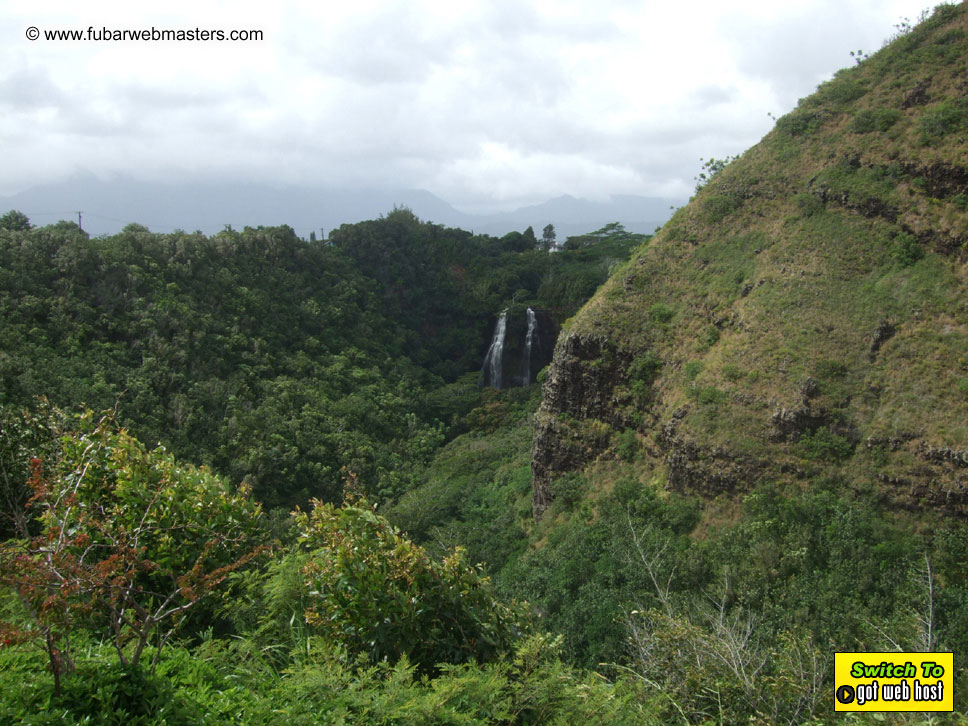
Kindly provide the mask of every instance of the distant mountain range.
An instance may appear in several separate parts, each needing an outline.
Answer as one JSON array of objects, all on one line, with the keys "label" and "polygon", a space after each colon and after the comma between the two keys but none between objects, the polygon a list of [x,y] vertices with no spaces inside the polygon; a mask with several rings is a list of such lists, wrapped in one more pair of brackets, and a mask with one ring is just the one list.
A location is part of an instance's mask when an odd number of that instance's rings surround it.
[{"label": "distant mountain range", "polygon": [[617,194],[605,203],[564,196],[509,212],[484,215],[465,214],[428,191],[416,189],[378,190],[351,190],[331,188],[281,188],[255,183],[204,184],[191,182],[177,186],[122,178],[105,182],[92,175],[78,175],[66,181],[33,187],[17,194],[0,198],[0,214],[12,208],[24,212],[35,225],[47,225],[62,219],[77,221],[80,210],[82,227],[93,236],[115,233],[133,221],[159,233],[180,229],[213,234],[228,225],[235,227],[288,224],[303,238],[315,231],[318,237],[341,225],[378,217],[401,205],[409,208],[422,220],[499,236],[532,226],[539,237],[546,224],[553,224],[560,242],[569,236],[591,232],[610,222],[621,222],[631,232],[652,233],[685,201]]}]

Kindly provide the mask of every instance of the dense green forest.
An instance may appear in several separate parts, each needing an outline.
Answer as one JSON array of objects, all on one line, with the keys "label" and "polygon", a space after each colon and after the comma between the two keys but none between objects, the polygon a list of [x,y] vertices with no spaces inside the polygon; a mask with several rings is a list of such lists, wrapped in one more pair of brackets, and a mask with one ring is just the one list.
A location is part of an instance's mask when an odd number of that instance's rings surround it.
[{"label": "dense green forest", "polygon": [[[474,715],[522,721],[563,708],[614,709],[612,689],[560,661],[560,642],[535,630],[528,606],[498,600],[488,579],[458,551],[433,559],[375,513],[376,504],[391,502],[423,481],[423,472],[444,444],[473,428],[501,393],[481,388],[480,366],[499,310],[536,306],[558,325],[575,311],[644,238],[612,225],[553,250],[529,230],[497,239],[420,221],[400,208],[375,221],[340,227],[325,241],[299,239],[286,227],[203,234],[154,234],[135,224],[115,236],[91,239],[74,223],[35,228],[17,211],[0,217],[0,463],[3,493],[2,601],[4,694],[0,720],[15,722],[273,723],[302,717],[335,722],[384,712],[391,722],[428,723]],[[295,704],[288,689],[304,680],[306,698]],[[576,690],[560,695],[552,686],[564,677]],[[24,679],[34,684],[26,689],[9,687]],[[596,695],[584,706],[586,683]]]},{"label": "dense green forest", "polygon": [[[71,223],[35,228],[17,211],[0,219],[0,722],[121,724],[638,724],[963,723],[968,709],[968,479],[968,328],[968,213],[965,162],[968,8],[948,5],[817,89],[745,155],[706,166],[695,198],[650,239],[611,225],[551,248],[530,229],[498,239],[420,221],[405,209],[333,231],[327,240],[301,240],[287,227],[162,234],[132,224],[116,236],[92,239]],[[834,652],[953,651],[954,713],[835,714]],[[499,319],[538,308],[562,331],[550,363],[533,384],[498,390],[482,386],[482,365]]]},{"label": "dense green forest", "polygon": [[425,464],[440,443],[454,435],[456,422],[478,396],[479,371],[498,310],[510,306],[540,305],[559,323],[572,314],[643,237],[612,228],[574,249],[549,254],[529,230],[497,239],[421,222],[406,210],[396,210],[381,219],[339,228],[324,243],[299,240],[289,228],[226,230],[213,237],[184,233],[154,234],[135,224],[115,236],[91,239],[70,222],[30,230],[29,221],[8,213],[0,244],[0,404],[29,407],[39,395],[64,408],[117,409],[119,421],[150,446],[161,442],[183,460],[209,465],[238,482],[246,482],[267,509],[305,504],[312,497],[339,502],[345,471],[352,471],[376,500],[395,497],[412,487],[415,470]]}]

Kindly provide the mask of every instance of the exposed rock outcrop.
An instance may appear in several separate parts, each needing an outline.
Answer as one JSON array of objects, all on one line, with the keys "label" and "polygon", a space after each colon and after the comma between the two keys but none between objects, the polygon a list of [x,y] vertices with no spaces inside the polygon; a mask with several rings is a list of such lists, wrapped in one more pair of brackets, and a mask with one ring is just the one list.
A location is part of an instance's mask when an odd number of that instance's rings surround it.
[{"label": "exposed rock outcrop", "polygon": [[880,323],[873,333],[872,340],[869,352],[869,359],[873,362],[884,343],[896,334],[896,327],[890,322],[885,320]]},{"label": "exposed rock outcrop", "polygon": [[934,447],[922,441],[918,447],[917,452],[923,460],[937,464],[944,465],[951,468],[968,468],[968,451],[955,449],[946,446],[938,447]]},{"label": "exposed rock outcrop", "polygon": [[813,431],[828,423],[828,413],[823,409],[806,405],[793,408],[780,408],[774,411],[770,420],[770,440],[775,442],[784,441],[793,441],[806,433]]},{"label": "exposed rock outcrop", "polygon": [[673,412],[672,418],[661,429],[659,442],[665,452],[664,463],[667,469],[667,487],[675,491],[701,494],[711,498],[721,494],[746,489],[750,483],[756,481],[764,469],[764,464],[751,457],[738,456],[723,447],[702,448],[678,431],[678,422],[684,417],[685,409],[680,408]]},{"label": "exposed rock outcrop", "polygon": [[628,353],[615,349],[607,339],[595,336],[568,335],[556,347],[543,392],[543,402],[536,417],[535,432],[532,448],[533,512],[537,519],[550,504],[554,496],[549,485],[560,474],[578,468],[602,452],[608,445],[607,437],[603,437],[589,422],[599,421],[609,426],[622,425],[618,412],[619,402],[615,400],[615,386],[623,381],[632,357]]}]

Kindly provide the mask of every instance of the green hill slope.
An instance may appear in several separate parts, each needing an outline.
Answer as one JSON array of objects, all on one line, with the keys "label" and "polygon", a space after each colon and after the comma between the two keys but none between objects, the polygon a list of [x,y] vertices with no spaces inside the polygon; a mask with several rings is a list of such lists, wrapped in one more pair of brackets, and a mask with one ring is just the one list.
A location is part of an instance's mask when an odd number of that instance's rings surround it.
[{"label": "green hill slope", "polygon": [[713,177],[564,328],[548,376],[533,443],[534,513],[539,517],[555,498],[555,482],[563,473],[622,452],[637,461],[636,472],[672,490],[711,496],[749,490],[761,482],[803,483],[832,476],[893,506],[968,515],[968,28],[968,6],[941,6],[929,19],[855,67],[842,71],[803,101],[760,142]]}]

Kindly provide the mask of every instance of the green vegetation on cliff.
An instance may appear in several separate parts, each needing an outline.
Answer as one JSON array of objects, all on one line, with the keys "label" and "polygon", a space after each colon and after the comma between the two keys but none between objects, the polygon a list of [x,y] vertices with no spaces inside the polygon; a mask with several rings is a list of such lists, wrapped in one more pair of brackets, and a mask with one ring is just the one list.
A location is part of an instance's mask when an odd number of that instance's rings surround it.
[{"label": "green vegetation on cliff", "polygon": [[[839,476],[855,488],[873,488],[896,506],[915,511],[936,507],[949,513],[968,513],[968,400],[962,391],[968,371],[968,225],[966,140],[968,16],[963,6],[941,6],[931,18],[858,65],[844,70],[803,101],[758,144],[721,169],[567,326],[551,369],[536,440],[538,496],[556,475],[617,447],[617,437],[605,438],[578,462],[552,456],[544,464],[541,451],[567,451],[573,438],[580,445],[597,422],[636,434],[636,451],[673,490],[707,494],[747,491],[759,483],[804,481],[825,476]],[[644,380],[632,363],[654,360],[653,372]],[[578,427],[561,423],[564,414],[582,422]]]}]

